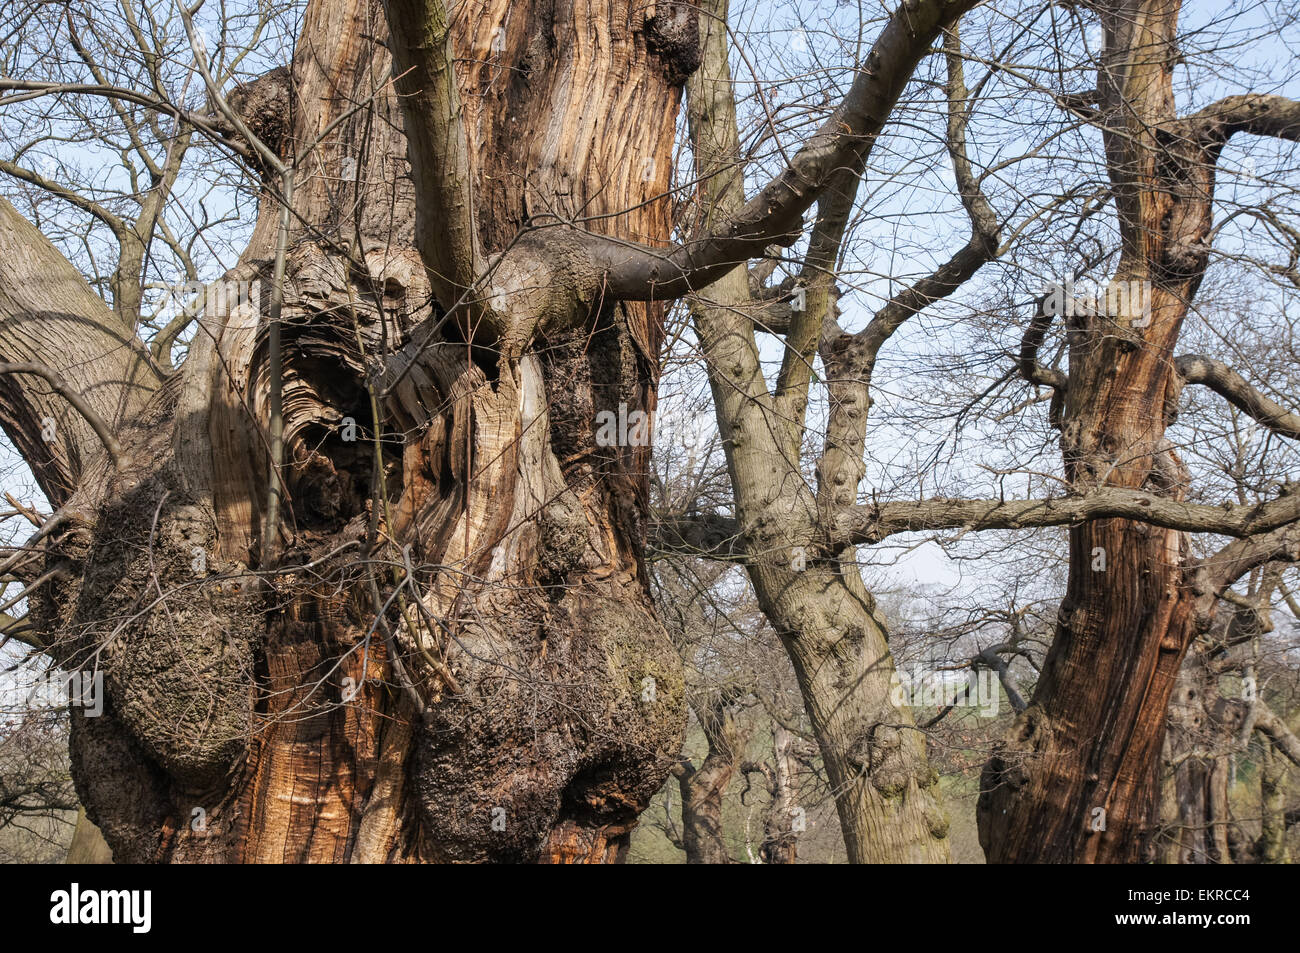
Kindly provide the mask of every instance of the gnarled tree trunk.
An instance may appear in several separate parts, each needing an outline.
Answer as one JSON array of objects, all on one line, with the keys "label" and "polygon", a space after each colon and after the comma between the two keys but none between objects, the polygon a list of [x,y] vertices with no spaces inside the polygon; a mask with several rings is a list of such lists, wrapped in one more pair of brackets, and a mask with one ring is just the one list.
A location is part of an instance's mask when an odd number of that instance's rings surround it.
[{"label": "gnarled tree trunk", "polygon": [[804,830],[803,811],[798,804],[798,763],[794,753],[794,735],[782,725],[773,723],[773,756],[771,762],[746,762],[741,768],[746,774],[757,773],[762,775],[769,795],[769,801],[764,818],[764,836],[760,848],[760,856],[764,864],[795,864],[797,856],[799,834]]},{"label": "gnarled tree trunk", "polygon": [[1261,829],[1256,849],[1258,862],[1269,864],[1290,864],[1291,858],[1288,842],[1288,826],[1296,821],[1294,816],[1289,817],[1286,809],[1287,791],[1287,763],[1271,744],[1266,744],[1263,749],[1260,773]]},{"label": "gnarled tree trunk", "polygon": [[731,861],[724,834],[723,815],[723,798],[727,787],[735,773],[747,738],[735,723],[730,693],[722,692],[696,706],[696,713],[707,747],[706,755],[698,766],[684,760],[674,768],[682,801],[682,825],[681,846],[688,864],[725,864]]},{"label": "gnarled tree trunk", "polygon": [[[1166,710],[1198,618],[1186,535],[1121,518],[1085,522],[1069,530],[1069,581],[1054,639],[1029,706],[1018,718],[1005,746],[986,766],[979,805],[980,839],[990,862],[1133,862],[1153,856],[1159,801],[1159,763],[1164,739]],[[1068,327],[1070,371],[1060,428],[1066,478],[1080,491],[1100,486],[1125,487],[1183,500],[1188,476],[1164,433],[1174,413],[1181,384],[1174,367],[1174,346],[1206,266],[1215,152],[1173,134],[1176,115],[1172,89],[1178,4],[1161,0],[1125,0],[1100,7],[1105,42],[1098,82],[1100,123],[1116,200],[1123,249],[1118,266],[1103,307],[1073,308]]]},{"label": "gnarled tree trunk", "polygon": [[[293,65],[230,97],[249,129],[297,168],[283,310],[284,515],[268,527],[268,437],[271,409],[267,314],[280,182],[271,173],[252,243],[229,278],[262,287],[261,299],[207,309],[180,375],[163,383],[98,301],[32,297],[23,314],[99,314],[103,328],[60,368],[101,410],[124,448],[123,466],[86,462],[87,428],[27,378],[0,377],[0,416],[26,454],[33,421],[53,412],[79,439],[36,471],[65,518],[46,540],[60,581],[41,590],[36,613],[63,663],[102,669],[109,693],[102,717],[74,712],[71,748],[77,791],[119,861],[612,861],[677,756],[686,719],[679,659],[652,611],[640,551],[646,516],[646,446],[597,446],[596,414],[654,410],[662,306],[591,298],[545,269],[564,222],[656,246],[669,238],[668,178],[681,82],[695,63],[695,21],[681,5],[532,0],[461,7],[449,28],[466,154],[460,156],[486,279],[447,300],[448,275],[430,268],[430,247],[460,219],[431,217],[426,171],[406,158],[411,110],[430,107],[430,89],[401,57],[436,27],[420,4],[389,3],[388,18],[410,34],[390,44],[384,11],[372,0],[309,3]],[[493,337],[472,324],[476,299],[535,334]],[[0,358],[20,360],[31,339],[10,333],[8,308]],[[130,358],[137,373],[103,363]]]},{"label": "gnarled tree trunk", "polygon": [[[907,708],[894,703],[891,679],[895,672],[885,627],[850,552],[826,552],[811,543],[821,500],[809,489],[799,468],[800,431],[808,380],[769,391],[755,343],[748,275],[739,268],[710,285],[692,305],[694,325],[705,361],[732,485],[740,545],[751,555],[745,566],[763,612],[779,634],[790,657],[835,796],[850,862],[947,862],[949,823],[938,793],[938,776],[927,761],[924,739]],[[706,6],[713,16],[701,19],[703,66],[689,84],[689,117],[707,226],[735,215],[743,203],[743,177],[725,32],[727,2],[713,0]],[[872,110],[868,131],[854,137],[861,154],[836,164],[818,206],[818,225],[811,242],[833,261],[856,190],[856,173],[916,64],[938,34],[961,15],[959,5],[901,8],[877,41],[872,56],[889,58],[889,66],[864,71],[864,77],[889,76],[888,101]],[[862,470],[860,448],[856,463],[819,470],[819,487],[835,506],[853,502]],[[809,296],[808,314],[825,317],[830,290],[822,281]],[[810,354],[792,363],[802,371],[812,365]],[[813,324],[809,346],[815,344],[819,327]]]},{"label": "gnarled tree trunk", "polygon": [[1169,842],[1163,846],[1167,863],[1188,864],[1218,864],[1231,862],[1228,837],[1231,820],[1228,811],[1228,781],[1231,744],[1240,719],[1231,717],[1233,709],[1223,704],[1218,691],[1218,678],[1194,651],[1189,653],[1179,674],[1169,708],[1168,760],[1171,764],[1173,795],[1173,812],[1166,824],[1165,836]]}]

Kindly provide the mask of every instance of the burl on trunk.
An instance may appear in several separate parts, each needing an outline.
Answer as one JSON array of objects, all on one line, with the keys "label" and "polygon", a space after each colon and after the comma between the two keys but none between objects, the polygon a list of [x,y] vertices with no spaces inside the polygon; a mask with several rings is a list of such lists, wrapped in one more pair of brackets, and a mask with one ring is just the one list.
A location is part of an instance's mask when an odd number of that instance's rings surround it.
[{"label": "burl on trunk", "polygon": [[[269,381],[266,307],[279,212],[277,178],[268,172],[260,219],[230,286],[250,292],[204,312],[181,372],[165,380],[99,306],[81,337],[130,366],[105,384],[67,354],[63,373],[104,396],[124,462],[75,458],[37,473],[64,516],[45,536],[58,577],[35,608],[65,664],[96,665],[106,674],[107,708],[101,717],[73,716],[72,755],[78,794],[120,861],[608,861],[618,857],[636,817],[676,760],[686,716],[680,661],[653,613],[640,553],[647,512],[646,447],[597,446],[595,419],[602,410],[654,411],[662,306],[612,303],[570,287],[528,250],[553,246],[566,223],[656,246],[670,238],[669,173],[681,83],[697,61],[698,26],[688,7],[612,0],[563,4],[491,0],[451,23],[465,174],[485,280],[465,289],[425,264],[444,226],[424,209],[426,181],[407,159],[409,69],[392,70],[385,12],[371,0],[310,3],[293,64],[229,96],[250,130],[297,168],[283,307],[284,513],[267,540]],[[484,329],[473,323],[486,312],[513,320]],[[516,324],[532,329],[525,337],[497,333]]]}]

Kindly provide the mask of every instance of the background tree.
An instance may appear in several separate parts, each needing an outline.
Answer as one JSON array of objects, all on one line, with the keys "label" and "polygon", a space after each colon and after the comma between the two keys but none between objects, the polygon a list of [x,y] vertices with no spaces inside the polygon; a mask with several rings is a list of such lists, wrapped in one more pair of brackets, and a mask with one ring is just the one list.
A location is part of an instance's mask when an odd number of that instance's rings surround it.
[{"label": "background tree", "polygon": [[[1216,165],[1225,145],[1235,133],[1300,138],[1300,102],[1255,92],[1226,97],[1188,114],[1175,104],[1173,77],[1179,53],[1178,3],[1096,3],[1102,38],[1095,92],[1079,112],[1102,133],[1120,243],[1110,287],[1145,288],[1142,308],[1116,299],[1099,308],[1076,308],[1068,320],[1069,378],[1038,373],[1030,342],[1025,372],[1063,393],[1060,426],[1066,478],[1078,492],[1101,486],[1142,489],[1166,500],[1185,500],[1190,476],[1166,433],[1186,383],[1204,384],[1281,435],[1292,435],[1287,411],[1221,363],[1178,354],[1178,336],[1206,272],[1213,238]],[[1160,531],[1126,520],[1095,520],[1070,529],[1070,581],[1055,638],[1033,698],[1004,753],[990,764],[981,834],[991,861],[1136,860],[1150,852],[1158,801],[1158,767],[1167,707],[1187,646],[1212,615],[1215,598],[1254,567],[1295,553],[1295,529],[1285,526],[1241,540],[1196,561],[1178,525]]]},{"label": "background tree", "polygon": [[[911,717],[884,700],[892,669],[883,630],[856,570],[853,546],[923,529],[993,530],[1071,524],[1073,567],[1059,629],[1032,698],[985,777],[984,848],[998,860],[1131,860],[1147,854],[1155,830],[1159,755],[1169,690],[1191,633],[1211,618],[1216,598],[1250,568],[1290,554],[1294,502],[1286,495],[1237,511],[1185,504],[1187,479],[1165,434],[1179,386],[1202,382],[1280,433],[1290,430],[1287,409],[1214,361],[1174,354],[1173,344],[1207,265],[1214,161],[1233,132],[1293,137],[1295,102],[1282,96],[1230,95],[1183,119],[1172,110],[1172,64],[1180,58],[1174,6],[1121,5],[1080,8],[1031,7],[1015,18],[993,66],[968,87],[962,45],[951,25],[946,32],[946,149],[972,237],[934,270],[885,300],[862,330],[851,334],[839,323],[830,288],[846,271],[843,238],[875,136],[842,159],[839,189],[828,188],[788,284],[766,290],[735,272],[696,295],[695,326],[712,384],[735,496],[734,514],[715,521],[686,521],[699,547],[726,555],[741,551],[765,612],[787,642],[836,788],[851,855],[887,859],[944,855],[942,813]],[[976,500],[959,484],[957,497],[858,503],[873,376],[883,345],[899,341],[909,321],[970,283],[982,266],[1001,260],[1038,286],[1075,275],[1112,264],[1112,289],[1141,289],[1112,304],[1043,300],[1010,364],[1032,385],[1056,392],[1049,407],[1029,401],[1061,430],[1064,476],[1043,476],[1017,459],[997,476],[996,499]],[[744,197],[744,162],[724,44],[717,39],[687,87],[704,217],[728,214]],[[1030,152],[978,172],[967,135],[982,99],[999,96],[1007,78],[1017,110],[1031,93],[1066,129],[1050,128]],[[1016,213],[1005,230],[983,188],[1017,164],[1041,175],[1037,155],[1075,131],[1103,178],[1037,192],[1013,187],[1003,194]],[[819,351],[828,397],[823,445],[809,478],[801,462],[815,349]],[[1039,361],[1052,310],[1068,316],[1069,373]],[[1062,480],[1068,495],[1008,500],[1004,477],[1017,471],[1046,488]],[[1194,563],[1180,534],[1190,531],[1240,538]],[[1071,236],[1058,260],[1023,246],[1048,226]],[[785,339],[779,370],[765,375],[756,328]],[[1005,373],[955,415],[958,424],[1006,382]],[[1000,66],[1013,53],[1043,62],[1043,74]],[[1088,226],[1113,205],[1114,234]],[[992,7],[978,23],[997,23],[1010,12]],[[821,724],[819,712],[834,712],[841,725]],[[1046,164],[1077,162],[1071,150]],[[895,818],[877,833],[872,817]],[[822,644],[808,633],[824,624]],[[1091,69],[1092,91],[1078,82]],[[1099,23],[1103,46],[1090,42]]]}]

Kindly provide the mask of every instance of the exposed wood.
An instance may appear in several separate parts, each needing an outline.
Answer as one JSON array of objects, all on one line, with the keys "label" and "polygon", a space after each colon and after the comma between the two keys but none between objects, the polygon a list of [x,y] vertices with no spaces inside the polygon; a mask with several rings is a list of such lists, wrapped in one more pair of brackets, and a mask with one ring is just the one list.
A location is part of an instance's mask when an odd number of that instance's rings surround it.
[{"label": "exposed wood", "polygon": [[[640,550],[647,521],[646,447],[602,447],[593,439],[596,413],[622,405],[653,412],[663,305],[616,306],[558,281],[528,284],[548,271],[547,246],[526,231],[567,216],[594,216],[587,227],[666,245],[674,118],[691,48],[670,51],[642,8],[623,1],[566,8],[499,3],[450,24],[477,229],[486,255],[513,248],[512,270],[489,272],[491,307],[528,330],[494,353],[464,323],[448,322],[417,249],[417,188],[405,171],[404,117],[378,1],[311,2],[290,79],[229,97],[232,106],[281,91],[293,108],[258,107],[290,125],[248,131],[276,149],[250,245],[228,280],[262,282],[262,300],[206,312],[173,392],[147,406],[140,432],[123,436],[131,494],[112,481],[82,485],[76,502],[90,543],[65,567],[73,580],[46,611],[71,638],[56,651],[70,660],[98,650],[111,707],[100,719],[73,717],[73,773],[87,811],[122,860],[352,862],[527,860],[604,863],[620,858],[635,818],[673,764],[685,722],[680,660],[652,611]],[[296,168],[281,317],[284,502],[279,518],[268,519],[276,411],[266,282],[277,288],[278,163]],[[427,75],[448,94],[446,66]],[[528,81],[501,63],[527,63]]]}]

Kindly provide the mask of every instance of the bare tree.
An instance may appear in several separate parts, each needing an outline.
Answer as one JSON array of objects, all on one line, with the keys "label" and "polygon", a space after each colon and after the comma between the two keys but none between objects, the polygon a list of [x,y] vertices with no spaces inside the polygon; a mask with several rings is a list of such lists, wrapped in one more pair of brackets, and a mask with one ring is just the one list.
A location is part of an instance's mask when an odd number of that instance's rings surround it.
[{"label": "bare tree", "polygon": [[77,803],[67,762],[66,735],[57,712],[48,708],[13,712],[6,706],[0,733],[0,863],[60,862],[76,816]]},{"label": "bare tree", "polygon": [[[997,60],[971,89],[955,22],[940,13],[946,63],[946,147],[958,194],[969,219],[970,239],[934,270],[887,299],[861,331],[849,332],[839,322],[833,290],[857,187],[881,130],[865,118],[861,141],[838,155],[810,233],[788,282],[769,288],[735,270],[695,296],[695,327],[709,371],[736,499],[733,516],[685,522],[682,540],[727,557],[742,552],[760,602],[790,650],[838,797],[850,852],[856,859],[943,859],[947,824],[912,716],[887,701],[892,667],[883,626],[855,568],[854,548],[906,532],[952,528],[963,532],[1069,525],[1071,574],[1057,632],[1035,691],[985,776],[980,836],[991,861],[1130,861],[1147,855],[1157,825],[1158,773],[1168,697],[1192,632],[1210,622],[1217,597],[1250,568],[1294,554],[1295,497],[1288,492],[1240,507],[1188,503],[1187,477],[1166,432],[1184,384],[1201,383],[1284,438],[1296,434],[1289,409],[1216,360],[1176,352],[1177,336],[1209,262],[1216,160],[1237,133],[1296,139],[1297,104],[1284,96],[1235,94],[1185,115],[1174,109],[1172,74],[1180,55],[1176,6],[1120,3],[1026,10],[1030,29],[1019,20],[1002,56],[1038,45],[1048,81]],[[1080,301],[1066,288],[1042,295],[1013,365],[1028,384],[1053,392],[1049,416],[1061,435],[1066,495],[1019,499],[932,498],[858,503],[873,377],[882,348],[917,315],[961,289],[984,265],[1010,255],[1032,264],[1017,242],[1038,219],[1057,220],[1075,206],[1082,226],[1113,205],[1117,246],[1101,238],[1099,261],[1116,263],[1099,304]],[[994,171],[976,168],[967,134],[980,99],[1005,74],[1045,101],[1075,129],[1098,133],[1097,163],[1108,183],[1053,193],[1006,230],[984,188]],[[745,214],[743,161],[721,27],[688,86],[704,228]],[[801,466],[815,357],[826,376],[827,423],[811,481]],[[887,26],[853,88],[889,81],[906,44],[889,45]],[[1068,371],[1039,359],[1050,321],[1067,317]],[[785,344],[774,383],[764,373],[755,331],[775,331]],[[1188,531],[1236,537],[1238,541],[1195,561],[1185,541]],[[907,8],[906,30],[918,37],[927,7]],[[833,118],[852,130],[851,97]],[[1073,87],[1085,68],[1093,68],[1093,90]],[[1086,34],[1099,21],[1102,48],[1094,53]],[[725,21],[726,5],[714,4],[712,23]]]},{"label": "bare tree", "polygon": [[[1097,487],[1145,490],[1162,502],[1186,499],[1189,474],[1166,434],[1184,385],[1205,385],[1276,433],[1293,436],[1292,415],[1227,366],[1196,356],[1178,355],[1178,335],[1206,271],[1215,232],[1214,208],[1217,161],[1233,135],[1300,137],[1300,103],[1278,96],[1251,93],[1229,96],[1192,113],[1180,112],[1174,98],[1173,77],[1180,44],[1177,3],[1096,3],[1103,38],[1094,99],[1078,108],[1102,133],[1121,246],[1110,287],[1143,288],[1144,303],[1075,310],[1069,321],[1069,376],[1049,380],[1063,395],[1060,424],[1066,479],[1081,493]],[[1070,581],[1053,646],[1031,703],[1002,755],[990,764],[981,830],[990,861],[1135,860],[1149,851],[1158,800],[1158,766],[1168,704],[1187,646],[1212,615],[1215,597],[1252,568],[1296,553],[1295,529],[1286,524],[1248,535],[1200,561],[1192,560],[1184,530],[1203,527],[1168,525],[1164,532],[1123,519],[1087,521],[1070,530]],[[1046,380],[1031,358],[1025,370]],[[1289,503],[1284,494],[1259,509]]]}]

